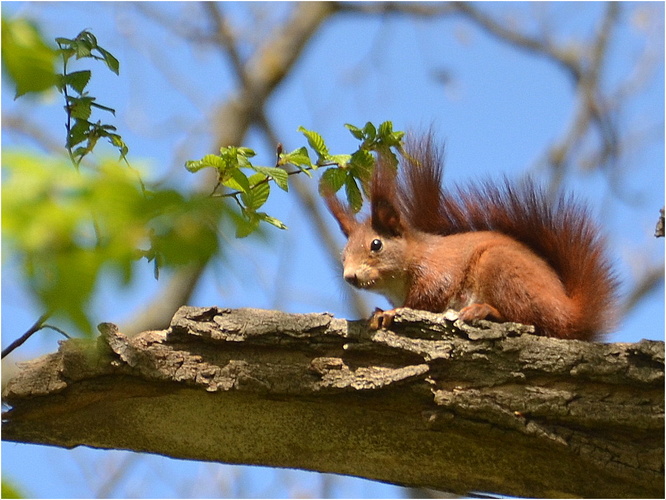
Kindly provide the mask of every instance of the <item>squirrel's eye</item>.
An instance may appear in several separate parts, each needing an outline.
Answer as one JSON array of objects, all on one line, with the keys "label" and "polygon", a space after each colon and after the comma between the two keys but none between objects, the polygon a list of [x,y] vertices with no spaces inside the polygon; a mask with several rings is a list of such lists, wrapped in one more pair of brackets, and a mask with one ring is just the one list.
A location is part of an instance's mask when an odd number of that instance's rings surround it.
[{"label": "squirrel's eye", "polygon": [[371,251],[376,252],[380,250],[381,250],[383,245],[381,240],[379,239],[375,239],[371,242],[370,249]]}]

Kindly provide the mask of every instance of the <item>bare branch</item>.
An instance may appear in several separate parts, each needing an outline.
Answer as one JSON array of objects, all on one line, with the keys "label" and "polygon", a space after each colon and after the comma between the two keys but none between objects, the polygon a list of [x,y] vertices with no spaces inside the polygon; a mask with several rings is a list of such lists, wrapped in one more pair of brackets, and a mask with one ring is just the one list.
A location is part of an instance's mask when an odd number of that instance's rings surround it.
[{"label": "bare branch", "polygon": [[61,334],[66,338],[71,338],[68,334],[59,328],[45,323],[51,313],[45,313],[22,335],[3,350],[1,354],[0,358],[4,358],[28,340],[35,333],[45,328],[49,328]]},{"label": "bare branch", "polygon": [[371,15],[398,14],[429,18],[436,16],[443,16],[457,12],[457,7],[454,2],[427,2],[379,1],[377,2],[333,2],[334,7],[337,12],[343,13]]},{"label": "bare branch", "polygon": [[213,23],[215,32],[217,36],[217,41],[226,51],[242,87],[247,87],[249,84],[245,71],[243,62],[236,48],[236,42],[233,37],[231,30],[222,13],[221,5],[213,2],[202,2],[202,6],[206,9]]},{"label": "bare branch", "polygon": [[532,37],[524,33],[520,33],[517,29],[509,27],[485,13],[472,2],[453,2],[459,12],[469,20],[481,27],[488,33],[507,43],[512,45],[519,49],[543,56],[559,65],[572,79],[574,83],[578,82],[582,76],[583,72],[580,62],[572,53],[561,49],[544,39]]},{"label": "bare branch", "polygon": [[41,127],[24,116],[17,114],[5,114],[2,115],[2,123],[3,131],[15,132],[23,135],[33,140],[45,151],[50,154],[57,155],[61,155],[65,152],[63,144],[59,142],[51,136],[46,134],[44,127]]},{"label": "bare branch", "polygon": [[663,263],[654,266],[643,271],[640,276],[633,285],[629,294],[624,300],[620,317],[626,316],[640,301],[643,298],[662,285],[663,287],[665,268]]}]

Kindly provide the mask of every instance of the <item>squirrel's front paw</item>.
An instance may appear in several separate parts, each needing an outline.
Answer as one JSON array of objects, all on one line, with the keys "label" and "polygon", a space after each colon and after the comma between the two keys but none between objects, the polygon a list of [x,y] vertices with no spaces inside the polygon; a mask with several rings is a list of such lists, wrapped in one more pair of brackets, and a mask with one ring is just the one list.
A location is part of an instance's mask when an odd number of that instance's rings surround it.
[{"label": "squirrel's front paw", "polygon": [[376,308],[369,320],[369,328],[372,330],[376,330],[384,328],[388,328],[392,324],[394,317],[396,313],[396,309],[385,311],[379,308]]}]

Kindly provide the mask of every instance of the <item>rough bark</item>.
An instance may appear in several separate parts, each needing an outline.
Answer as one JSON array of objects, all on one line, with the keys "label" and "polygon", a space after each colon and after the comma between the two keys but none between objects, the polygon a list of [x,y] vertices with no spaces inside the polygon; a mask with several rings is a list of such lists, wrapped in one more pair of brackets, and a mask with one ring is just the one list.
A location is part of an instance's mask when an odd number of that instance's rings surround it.
[{"label": "rough bark", "polygon": [[64,341],[58,352],[27,363],[7,385],[3,396],[12,409],[4,414],[3,440],[71,447],[82,445],[157,453],[178,458],[298,468],[352,475],[404,485],[427,487],[462,493],[474,491],[538,497],[664,497],[664,342],[644,341],[632,344],[605,344],[544,338],[527,333],[531,327],[483,322],[475,327],[454,322],[454,314],[440,315],[404,310],[396,316],[392,330],[367,331],[366,322],[337,319],[327,314],[294,315],[275,311],[182,307],[166,331],[149,331],[129,339],[110,324],[100,325],[101,336],[95,341]]}]

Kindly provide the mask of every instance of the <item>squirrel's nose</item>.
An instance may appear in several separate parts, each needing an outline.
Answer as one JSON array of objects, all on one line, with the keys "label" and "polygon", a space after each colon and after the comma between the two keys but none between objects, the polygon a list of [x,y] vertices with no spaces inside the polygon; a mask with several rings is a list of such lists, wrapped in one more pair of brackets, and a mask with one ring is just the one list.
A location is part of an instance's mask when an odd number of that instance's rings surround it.
[{"label": "squirrel's nose", "polygon": [[357,274],[353,271],[349,270],[345,270],[343,275],[346,282],[356,287],[358,287],[359,280],[358,279]]}]

